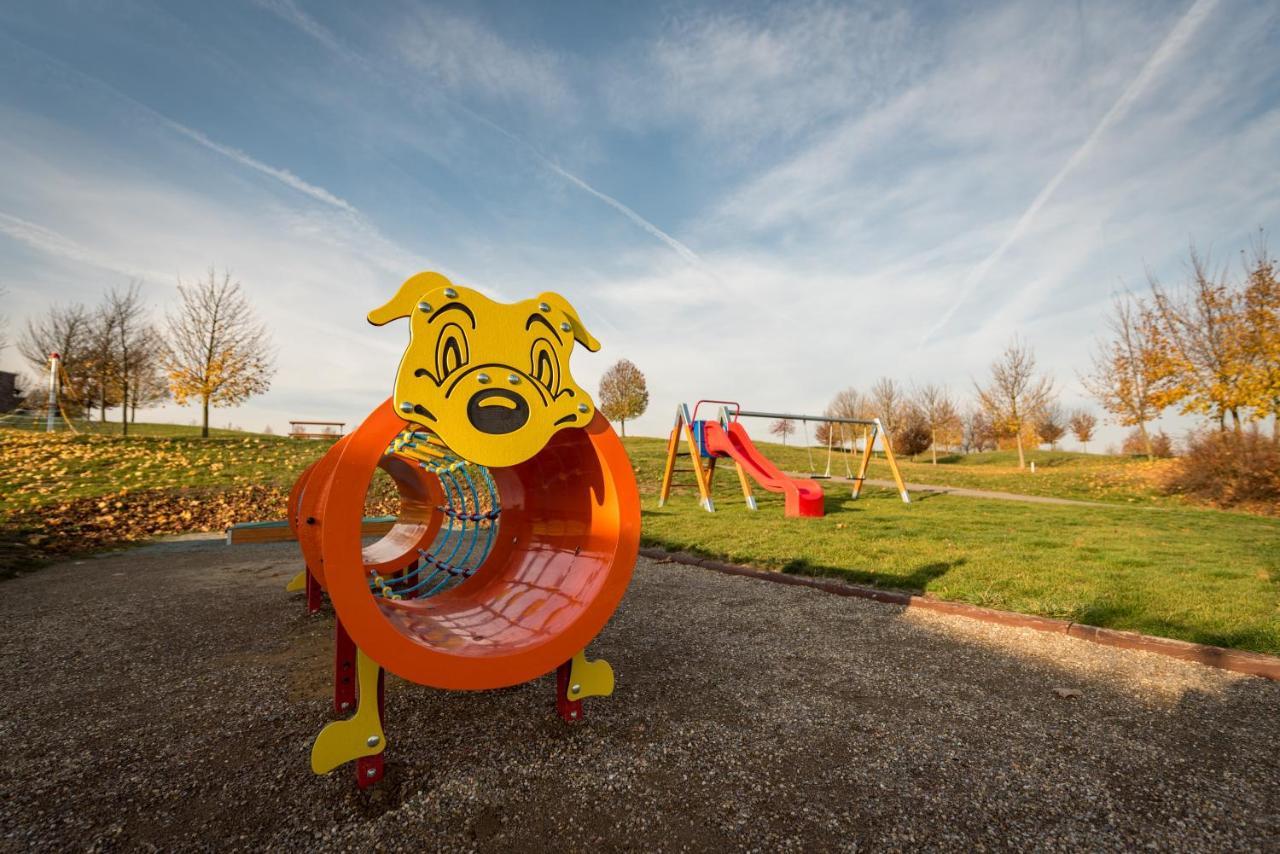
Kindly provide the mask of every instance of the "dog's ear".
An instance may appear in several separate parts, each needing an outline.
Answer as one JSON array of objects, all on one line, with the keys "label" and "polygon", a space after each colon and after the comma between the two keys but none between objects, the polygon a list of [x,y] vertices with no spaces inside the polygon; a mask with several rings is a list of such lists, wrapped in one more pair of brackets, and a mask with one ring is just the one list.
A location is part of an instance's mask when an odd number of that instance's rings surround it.
[{"label": "dog's ear", "polygon": [[592,352],[597,352],[600,348],[600,344],[585,327],[572,305],[562,296],[553,292],[544,292],[537,298],[539,302],[544,302],[556,309],[564,312],[571,327],[572,334],[575,340]]},{"label": "dog's ear", "polygon": [[441,274],[433,272],[422,272],[411,277],[402,284],[394,297],[386,303],[370,312],[367,316],[368,322],[377,327],[397,319],[409,317],[421,296],[437,288],[451,286],[450,280]]}]

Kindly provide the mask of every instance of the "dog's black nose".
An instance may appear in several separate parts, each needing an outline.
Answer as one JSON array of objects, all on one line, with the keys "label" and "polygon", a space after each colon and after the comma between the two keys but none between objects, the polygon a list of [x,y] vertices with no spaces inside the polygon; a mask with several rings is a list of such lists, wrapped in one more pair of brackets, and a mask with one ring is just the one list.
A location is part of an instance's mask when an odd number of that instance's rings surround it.
[{"label": "dog's black nose", "polygon": [[519,395],[506,389],[487,389],[476,393],[470,399],[467,405],[467,415],[470,422],[474,427],[482,432],[492,434],[506,434],[519,429],[527,422],[530,414],[527,402]]}]

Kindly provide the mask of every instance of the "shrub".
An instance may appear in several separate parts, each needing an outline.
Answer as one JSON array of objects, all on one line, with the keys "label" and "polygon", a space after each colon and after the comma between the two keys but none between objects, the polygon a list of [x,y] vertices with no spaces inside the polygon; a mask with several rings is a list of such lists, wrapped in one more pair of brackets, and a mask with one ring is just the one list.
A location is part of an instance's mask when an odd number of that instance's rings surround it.
[{"label": "shrub", "polygon": [[928,450],[932,442],[930,427],[924,414],[917,406],[909,406],[903,412],[891,438],[894,451],[900,455],[913,457]]},{"label": "shrub", "polygon": [[[1152,454],[1156,458],[1170,458],[1174,456],[1172,440],[1165,432],[1149,433]],[[1122,454],[1133,456],[1145,456],[1147,451],[1140,432],[1136,429],[1126,435],[1122,447]]]},{"label": "shrub", "polygon": [[1280,441],[1266,436],[1255,428],[1241,432],[1202,431],[1189,437],[1186,454],[1177,461],[1163,485],[1166,492],[1172,494],[1184,494],[1220,507],[1238,507],[1280,516]]}]

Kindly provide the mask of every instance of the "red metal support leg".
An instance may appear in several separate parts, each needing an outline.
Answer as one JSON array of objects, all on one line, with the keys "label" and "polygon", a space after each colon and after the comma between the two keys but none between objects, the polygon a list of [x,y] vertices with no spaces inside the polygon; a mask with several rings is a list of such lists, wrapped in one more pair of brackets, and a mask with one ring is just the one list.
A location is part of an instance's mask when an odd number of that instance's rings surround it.
[{"label": "red metal support leg", "polygon": [[557,667],[556,682],[556,710],[559,716],[567,723],[576,723],[583,718],[582,700],[568,700],[568,693],[570,685],[571,662],[566,662]]},{"label": "red metal support leg", "polygon": [[308,566],[305,573],[306,610],[308,614],[314,614],[319,610],[322,604],[322,591],[318,582],[312,574]]},{"label": "red metal support leg", "polygon": [[333,706],[336,713],[344,716],[354,711],[356,698],[356,646],[340,620],[335,618],[335,673]]}]

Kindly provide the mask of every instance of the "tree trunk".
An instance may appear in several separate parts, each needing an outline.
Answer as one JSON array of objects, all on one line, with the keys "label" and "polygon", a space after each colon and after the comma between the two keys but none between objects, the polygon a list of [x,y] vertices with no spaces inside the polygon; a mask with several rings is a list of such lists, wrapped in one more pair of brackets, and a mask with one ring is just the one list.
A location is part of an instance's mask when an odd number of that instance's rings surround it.
[{"label": "tree trunk", "polygon": [[128,437],[128,417],[129,387],[126,380],[122,388],[121,415],[122,436]]},{"label": "tree trunk", "polygon": [[1025,459],[1022,438],[1022,431],[1020,427],[1016,435],[1016,444],[1018,453],[1019,467],[1021,469],[1025,469]]},{"label": "tree trunk", "polygon": [[935,467],[937,463],[936,442],[936,433],[931,430],[931,445],[930,447],[932,459],[932,463]]},{"label": "tree trunk", "polygon": [[201,438],[208,438],[209,434],[209,398],[207,395],[202,398],[202,427]]},{"label": "tree trunk", "polygon": [[620,419],[621,433],[621,437],[624,438],[626,437],[625,426],[625,419]]},{"label": "tree trunk", "polygon": [[1154,454],[1152,444],[1147,430],[1145,426],[1145,421],[1138,424],[1145,451],[1148,461],[1154,461]]}]

